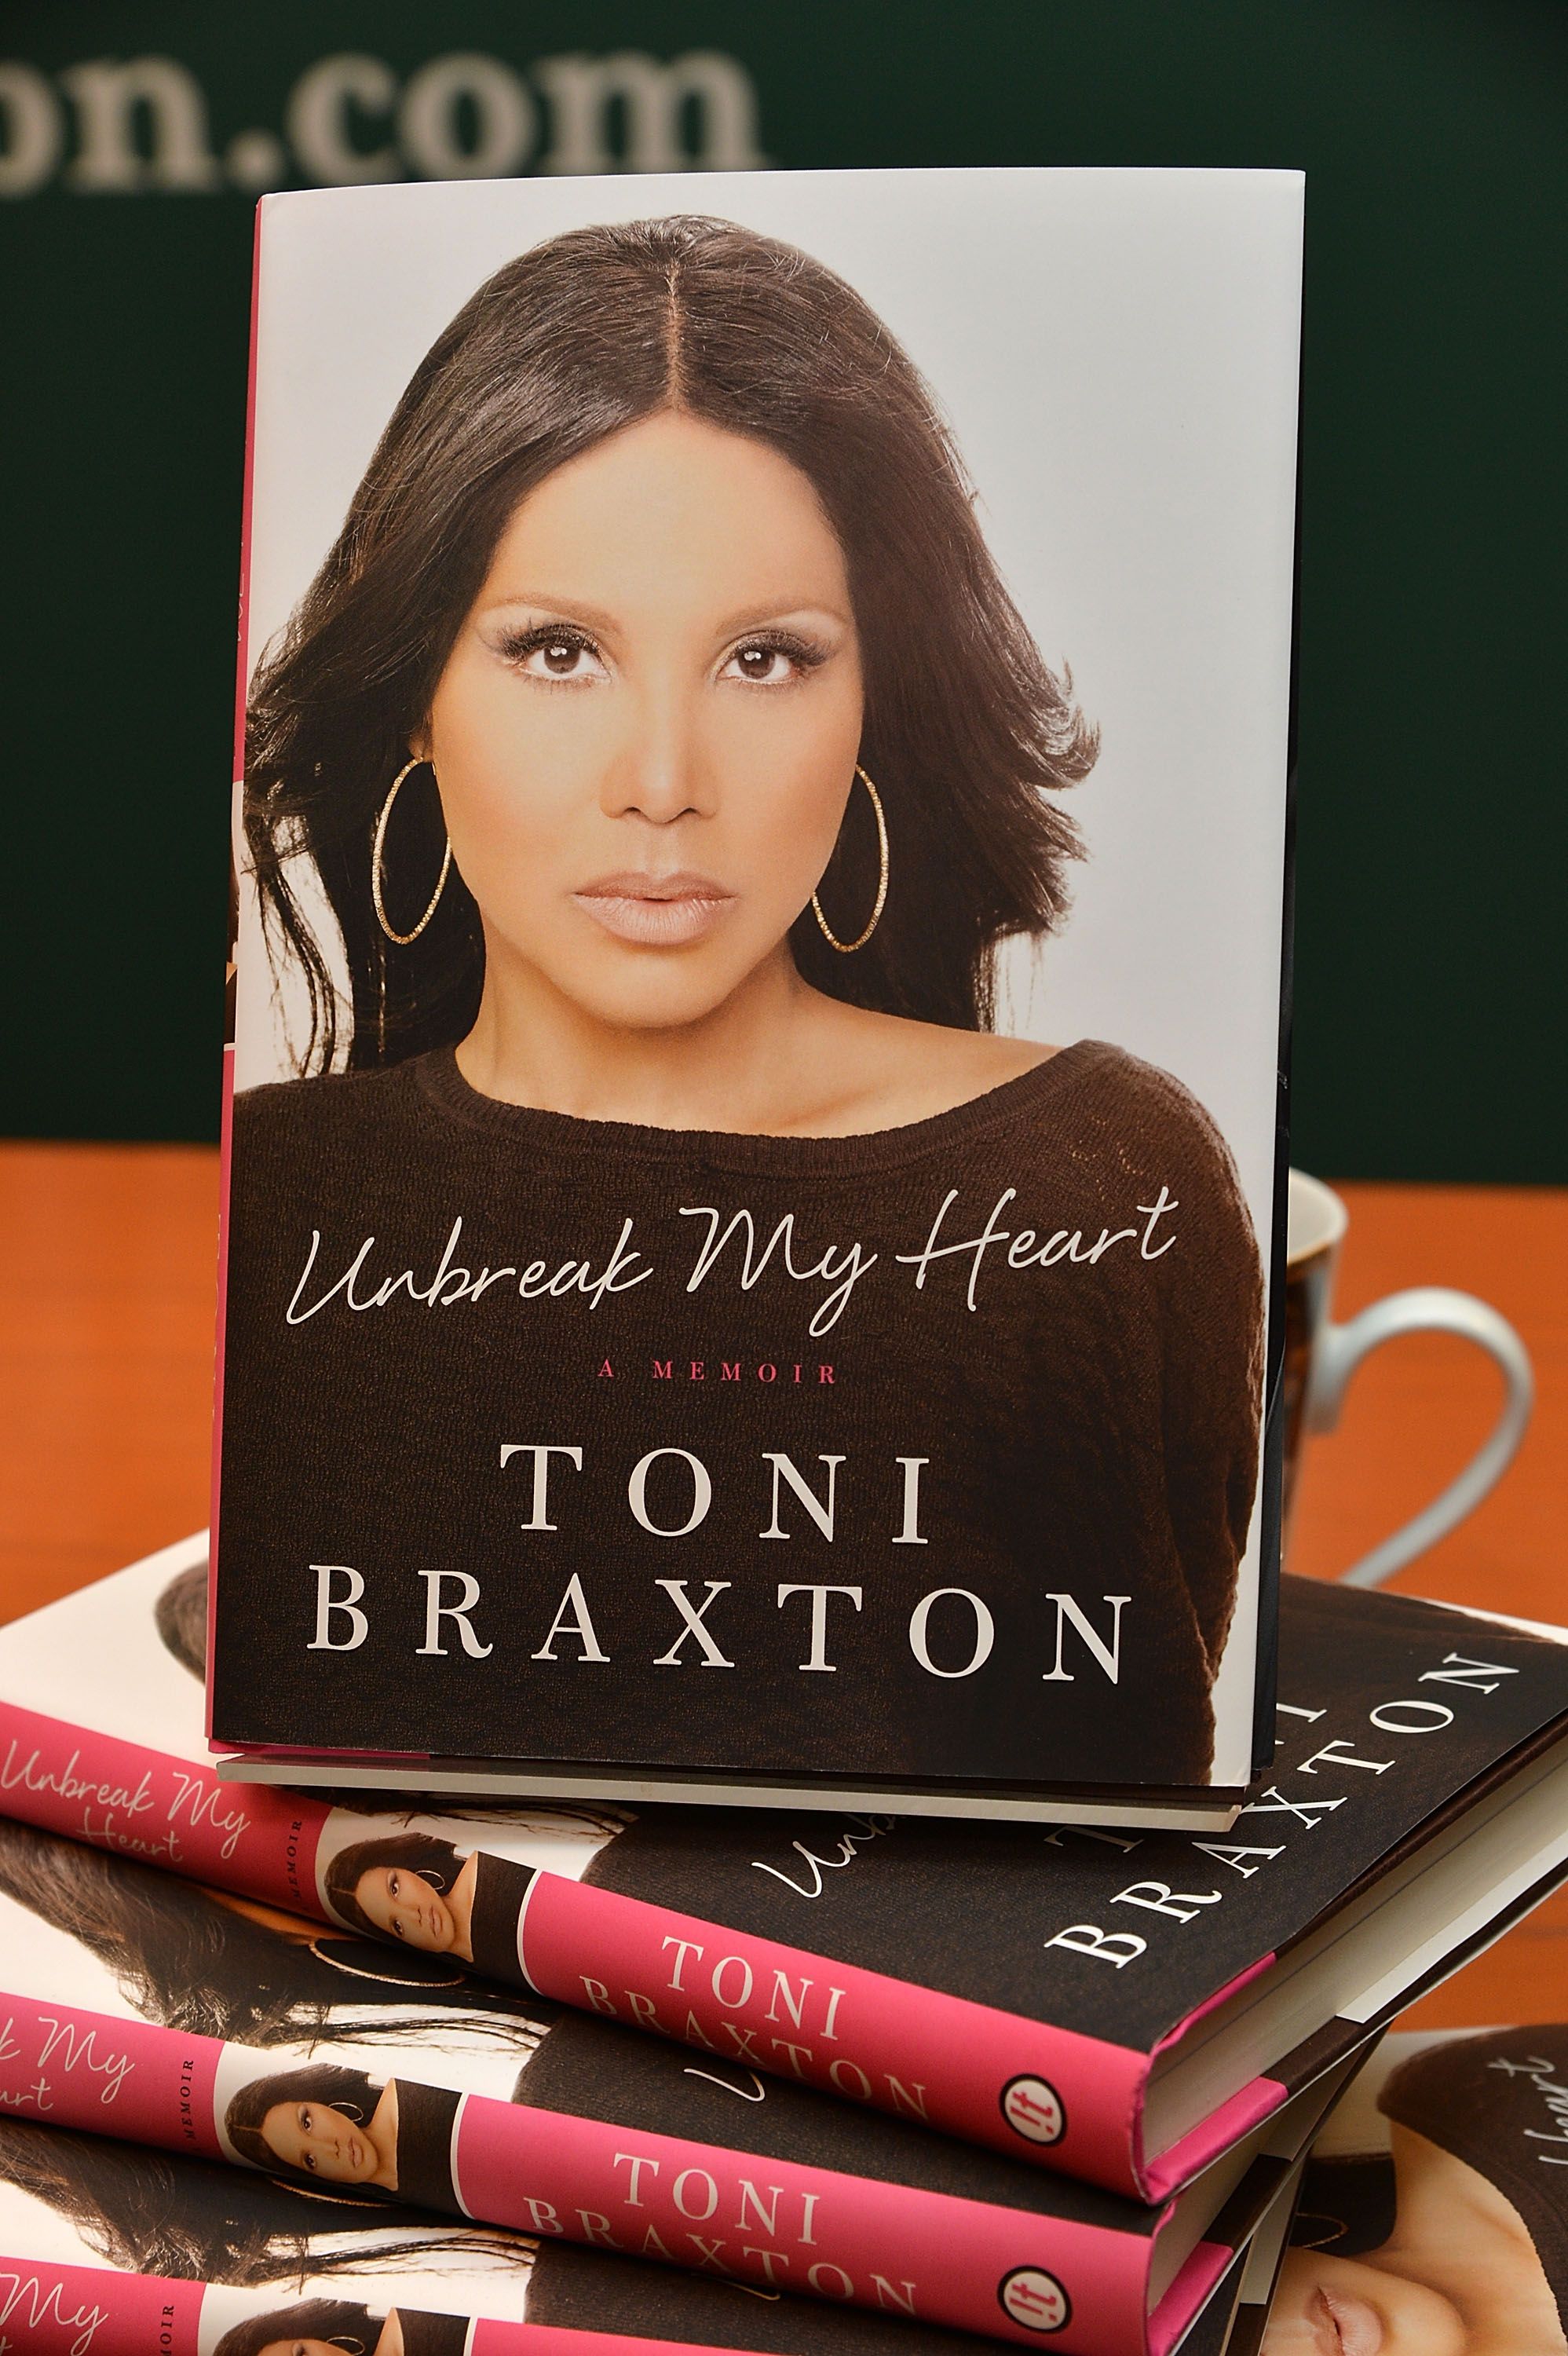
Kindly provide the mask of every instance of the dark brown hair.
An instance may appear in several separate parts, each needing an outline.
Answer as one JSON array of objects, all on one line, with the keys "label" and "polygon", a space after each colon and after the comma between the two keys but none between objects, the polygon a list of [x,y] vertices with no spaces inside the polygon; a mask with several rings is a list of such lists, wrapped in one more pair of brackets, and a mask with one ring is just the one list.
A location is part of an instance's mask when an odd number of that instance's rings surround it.
[{"label": "dark brown hair", "polygon": [[389,2270],[438,2265],[445,2259],[470,2268],[492,2263],[531,2273],[537,2244],[506,2230],[454,2225],[355,2187],[297,2186],[283,2179],[112,2139],[0,2116],[0,2182],[51,2208],[104,2263],[123,2271],[239,2286],[297,2283],[306,2276],[381,2277]]},{"label": "dark brown hair", "polygon": [[[484,972],[479,911],[454,872],[429,926],[411,947],[391,946],[378,926],[368,885],[376,815],[425,717],[454,639],[517,502],[562,464],[646,416],[671,407],[772,446],[810,479],[844,549],[862,654],[867,698],[860,757],[882,792],[895,862],[887,909],[870,942],[852,958],[834,954],[805,911],[790,935],[797,968],[814,985],[848,1001],[959,1027],[983,1027],[992,1013],[992,950],[1007,936],[1051,930],[1064,911],[1063,862],[1078,850],[1072,822],[1043,796],[1087,773],[1096,742],[1035,647],[987,551],[961,463],[924,380],[869,306],[834,273],[795,250],[722,220],[687,216],[574,230],[517,257],[481,286],[421,362],[375,452],[336,543],[256,680],[248,728],[245,826],[269,931],[304,965],[313,1012],[304,1069],[326,1068],[337,1046],[338,1012],[328,965],[290,885],[288,862],[304,853],[315,863],[343,938],[352,985],[351,1066],[375,1066],[460,1039],[474,1022]],[[439,874],[444,830],[438,802],[421,771],[400,796],[383,871],[394,921],[412,922]],[[855,793],[821,890],[841,932],[872,905],[877,841],[865,796]]]}]

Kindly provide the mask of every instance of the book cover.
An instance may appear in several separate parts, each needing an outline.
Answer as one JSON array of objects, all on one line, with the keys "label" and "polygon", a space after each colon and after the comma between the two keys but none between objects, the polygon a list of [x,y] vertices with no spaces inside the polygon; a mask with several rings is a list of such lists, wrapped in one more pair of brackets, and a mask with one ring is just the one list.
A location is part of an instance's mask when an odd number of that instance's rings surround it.
[{"label": "book cover", "polygon": [[1264,2356],[1305,2356],[1320,2349],[1506,2351],[1506,2356],[1562,2356],[1568,2341],[1568,2024],[1547,2022],[1500,2027],[1395,2031],[1372,2056],[1364,2079],[1340,2100],[1312,2150],[1289,2254],[1263,2342]]},{"label": "book cover", "polygon": [[434,2212],[1004,2339],[1028,2340],[1045,2330],[1084,2356],[1168,2349],[1211,2296],[1328,2096],[1326,2086],[1240,2144],[1179,2200],[1147,2208],[553,2006],[433,1976],[272,1909],[227,1902],[171,1875],[10,1823],[0,1852],[0,2103],[8,2115],[254,2169],[335,2201],[347,2192]]},{"label": "book cover", "polygon": [[496,1789],[831,1799],[935,1811],[1196,1811],[1216,1822],[1254,1768],[1275,1580],[1265,1276],[1277,1237],[1279,1055],[1302,185],[1288,172],[929,171],[372,187],[265,198],[259,240],[244,694],[211,1736],[240,1757],[465,1762]]},{"label": "book cover", "polygon": [[1143,2199],[1158,2199],[1512,1920],[1565,1869],[1561,1749],[1568,1694],[1568,1653],[1552,1636],[1413,1600],[1285,1580],[1279,1751],[1234,1833],[1224,1838],[710,1812],[403,1811],[364,1814],[360,1796],[219,1784],[202,1751],[199,1676],[206,1614],[204,1551],[197,1538],[0,1630],[0,1807],[38,1825],[398,1945],[402,1969],[474,1972],[835,2094]]}]

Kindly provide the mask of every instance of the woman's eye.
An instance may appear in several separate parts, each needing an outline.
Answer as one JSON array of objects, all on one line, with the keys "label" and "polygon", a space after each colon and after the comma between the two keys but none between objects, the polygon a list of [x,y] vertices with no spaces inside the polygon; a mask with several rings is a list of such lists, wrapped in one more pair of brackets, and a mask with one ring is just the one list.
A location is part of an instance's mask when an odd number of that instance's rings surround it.
[{"label": "woman's eye", "polygon": [[401,1919],[398,1917],[392,1917],[389,1925],[392,1935],[400,1940],[404,1937],[405,1933]]},{"label": "woman's eye", "polygon": [[400,1897],[400,1878],[398,1872],[394,1871],[389,1875],[388,1887],[389,1895],[395,1901]]},{"label": "woman's eye", "polygon": [[313,2152],[306,2152],[304,2156],[304,2166],[307,2172],[317,2172],[317,2156]]},{"label": "woman's eye", "polygon": [[769,686],[784,684],[798,674],[800,667],[794,656],[783,647],[758,644],[740,648],[725,666],[725,674],[738,677],[751,683]]},{"label": "woman's eye", "polygon": [[604,666],[593,647],[586,640],[559,637],[537,637],[519,650],[519,667],[527,676],[556,682],[583,680],[605,676]]},{"label": "woman's eye", "polygon": [[307,2108],[302,2108],[299,2116],[299,2126],[302,2133],[308,2136],[312,2133],[314,2125],[313,2115]]}]

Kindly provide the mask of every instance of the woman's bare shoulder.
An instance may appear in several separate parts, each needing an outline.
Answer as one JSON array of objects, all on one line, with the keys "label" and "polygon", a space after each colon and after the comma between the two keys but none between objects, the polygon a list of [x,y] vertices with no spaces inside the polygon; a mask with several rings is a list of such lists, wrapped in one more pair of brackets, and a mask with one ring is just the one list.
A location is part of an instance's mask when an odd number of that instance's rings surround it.
[{"label": "woman's bare shoulder", "polygon": [[817,1051],[817,1078],[808,1125],[818,1134],[847,1134],[900,1127],[939,1116],[1026,1075],[1059,1052],[1050,1044],[953,1028],[831,1001],[831,1012],[821,1023]]},{"label": "woman's bare shoulder", "polygon": [[1016,1079],[1054,1056],[1058,1046],[1044,1042],[958,1029],[888,1015],[872,1015],[869,1021],[881,1027],[888,1068],[905,1072],[911,1081],[921,1080],[955,1104]]}]

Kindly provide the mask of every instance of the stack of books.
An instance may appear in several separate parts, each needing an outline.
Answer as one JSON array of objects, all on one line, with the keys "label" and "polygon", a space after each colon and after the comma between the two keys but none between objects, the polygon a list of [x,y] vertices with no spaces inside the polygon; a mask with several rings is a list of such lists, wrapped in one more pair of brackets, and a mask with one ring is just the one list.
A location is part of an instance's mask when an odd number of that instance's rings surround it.
[{"label": "stack of books", "polygon": [[[887,2356],[1009,2343],[1099,2356],[1255,2350],[1276,2291],[1296,2346],[1371,2356],[1395,2279],[1342,2219],[1285,2256],[1313,2137],[1367,2087],[1388,2024],[1568,1874],[1568,1647],[1556,1633],[1278,1577],[1280,1526],[1328,1273],[1285,1272],[1282,1060],[1302,185],[1295,174],[1206,172],[752,175],[355,188],[263,202],[253,361],[215,1528],[0,1633],[0,2344],[73,2356],[535,2356],[669,2346]],[[1537,2175],[1465,2221],[1487,2092],[1544,2172],[1560,2162],[1568,2098],[1544,2031],[1540,2051],[1470,2043],[1376,2081],[1394,2173],[1424,2137],[1421,2297],[1468,2312],[1442,2249],[1536,2226]],[[1510,2314],[1539,2324],[1557,2259],[1546,2244]],[[408,101],[468,113],[458,82]]]},{"label": "stack of books", "polygon": [[[194,1540],[55,1604],[0,1633],[0,1951],[4,1955],[0,2240],[40,2329],[101,2307],[99,2348],[144,2348],[148,2316],[166,2312],[170,2347],[225,2350],[343,2340],[308,2317],[397,2308],[409,2347],[464,2345],[420,2312],[485,2318],[473,2348],[501,2351],[517,2324],[757,2350],[908,2345],[911,2328],[1124,2356],[1206,2345],[1281,2233],[1281,2204],[1324,2114],[1390,2020],[1568,1874],[1568,1647],[1552,1635],[1408,1599],[1283,1582],[1278,1751],[1225,1836],[654,1808],[598,1815],[495,1806],[448,1815],[219,1781],[201,1730],[206,1547]],[[137,2285],[81,2271],[107,2264],[155,2278]]]}]

